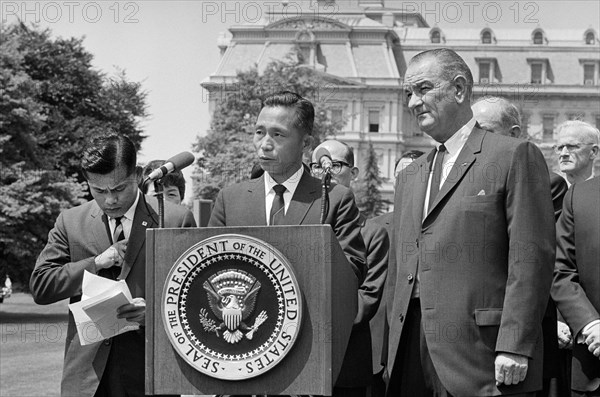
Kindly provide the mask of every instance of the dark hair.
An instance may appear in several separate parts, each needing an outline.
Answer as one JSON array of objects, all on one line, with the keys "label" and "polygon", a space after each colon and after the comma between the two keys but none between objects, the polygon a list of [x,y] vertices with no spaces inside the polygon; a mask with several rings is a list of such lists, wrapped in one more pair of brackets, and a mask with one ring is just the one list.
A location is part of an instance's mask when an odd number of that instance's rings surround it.
[{"label": "dark hair", "polygon": [[292,108],[296,110],[296,119],[294,126],[303,132],[310,135],[312,134],[314,121],[314,108],[311,102],[297,94],[290,91],[283,91],[268,96],[263,100],[261,109],[265,107],[278,107]]},{"label": "dark hair", "polygon": [[473,76],[467,64],[455,51],[445,48],[438,48],[421,52],[416,55],[409,61],[409,65],[417,63],[429,57],[435,58],[438,62],[441,72],[441,78],[449,82],[453,81],[454,78],[459,75],[463,75],[466,79],[467,97],[469,99],[472,92],[473,82]]},{"label": "dark hair", "polygon": [[414,161],[415,160],[424,154],[425,153],[419,150],[411,150],[403,153],[400,158],[396,159],[395,163],[394,168],[395,169],[400,161],[401,160],[405,158],[409,158],[413,160]]},{"label": "dark hair", "polygon": [[83,173],[86,178],[88,173],[92,173],[105,175],[113,171],[120,166],[125,166],[127,171],[127,175],[135,174],[136,166],[136,148],[132,141],[126,136],[114,133],[109,133],[92,138],[91,142],[84,148],[81,162],[81,166]]},{"label": "dark hair", "polygon": [[[162,182],[165,187],[174,186],[178,189],[182,201],[184,199],[186,182],[184,176],[180,170],[176,170],[168,174],[162,178]],[[142,181],[153,171],[166,163],[166,160],[153,160],[148,163],[142,170]],[[144,194],[146,194],[148,190],[148,184],[142,184],[140,187]]]}]

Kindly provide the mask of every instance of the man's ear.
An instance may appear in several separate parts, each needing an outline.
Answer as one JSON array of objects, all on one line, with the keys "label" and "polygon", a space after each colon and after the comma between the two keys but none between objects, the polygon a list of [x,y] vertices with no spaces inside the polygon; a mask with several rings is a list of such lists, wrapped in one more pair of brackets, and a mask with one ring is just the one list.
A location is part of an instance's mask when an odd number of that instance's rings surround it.
[{"label": "man's ear", "polygon": [[598,155],[600,149],[598,145],[594,144],[590,152],[590,159],[595,159]]},{"label": "man's ear", "polygon": [[467,79],[462,75],[457,75],[453,81],[456,91],[454,95],[454,98],[458,104],[465,102],[468,98],[469,88],[467,84]]},{"label": "man's ear", "polygon": [[510,132],[510,136],[513,137],[517,138],[521,138],[521,130],[520,126],[516,125],[515,125],[511,127]]},{"label": "man's ear", "polygon": [[351,171],[352,179],[352,180],[356,180],[358,177],[359,173],[359,169],[356,167],[352,167]]},{"label": "man's ear", "polygon": [[303,138],[303,150],[308,150],[312,147],[313,139],[312,135],[308,134],[305,134]]}]

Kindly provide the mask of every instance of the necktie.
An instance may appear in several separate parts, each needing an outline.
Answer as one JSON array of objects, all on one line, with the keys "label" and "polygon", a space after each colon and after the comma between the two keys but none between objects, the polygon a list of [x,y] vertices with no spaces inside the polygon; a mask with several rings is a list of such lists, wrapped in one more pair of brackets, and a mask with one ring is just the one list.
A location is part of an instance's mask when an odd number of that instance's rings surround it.
[{"label": "necktie", "polygon": [[439,191],[443,165],[443,160],[446,150],[445,145],[440,145],[438,149],[437,154],[433,168],[433,171],[430,188],[428,205],[427,212],[430,212],[436,197]]},{"label": "necktie", "polygon": [[[125,239],[124,231],[123,229],[123,225],[121,221],[123,217],[115,218],[115,227],[114,232],[112,237],[113,239],[113,244],[117,242]],[[121,266],[111,266],[110,268],[106,269],[108,278],[115,280],[117,280],[121,272]],[[122,262],[121,265],[122,267]]]},{"label": "necktie", "polygon": [[125,239],[125,237],[122,223],[121,221],[123,217],[118,217],[113,219],[115,219],[115,229],[113,235],[113,243],[115,243],[124,239]]},{"label": "necktie", "polygon": [[287,190],[285,186],[278,184],[273,187],[275,194],[271,208],[270,215],[270,225],[279,225],[283,224],[284,212],[285,204],[283,194]]}]

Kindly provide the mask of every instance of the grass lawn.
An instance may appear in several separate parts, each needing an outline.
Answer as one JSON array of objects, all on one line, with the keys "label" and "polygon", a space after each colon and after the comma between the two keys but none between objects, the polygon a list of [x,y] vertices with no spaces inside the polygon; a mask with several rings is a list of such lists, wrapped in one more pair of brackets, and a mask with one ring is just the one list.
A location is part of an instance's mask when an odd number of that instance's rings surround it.
[{"label": "grass lawn", "polygon": [[35,304],[30,294],[16,293],[0,304],[0,397],[56,396],[60,395],[60,383],[62,372],[62,361],[64,353],[64,344],[67,328],[67,317],[68,309],[66,300],[51,305],[41,306]]}]

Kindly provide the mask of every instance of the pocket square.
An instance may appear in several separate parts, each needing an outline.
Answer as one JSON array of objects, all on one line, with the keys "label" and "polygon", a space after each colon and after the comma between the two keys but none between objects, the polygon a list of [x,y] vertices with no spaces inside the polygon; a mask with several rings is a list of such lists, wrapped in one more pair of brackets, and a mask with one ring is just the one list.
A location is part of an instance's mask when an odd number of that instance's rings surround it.
[{"label": "pocket square", "polygon": [[486,194],[485,191],[486,190],[482,190],[476,195],[479,196],[484,196]]}]

